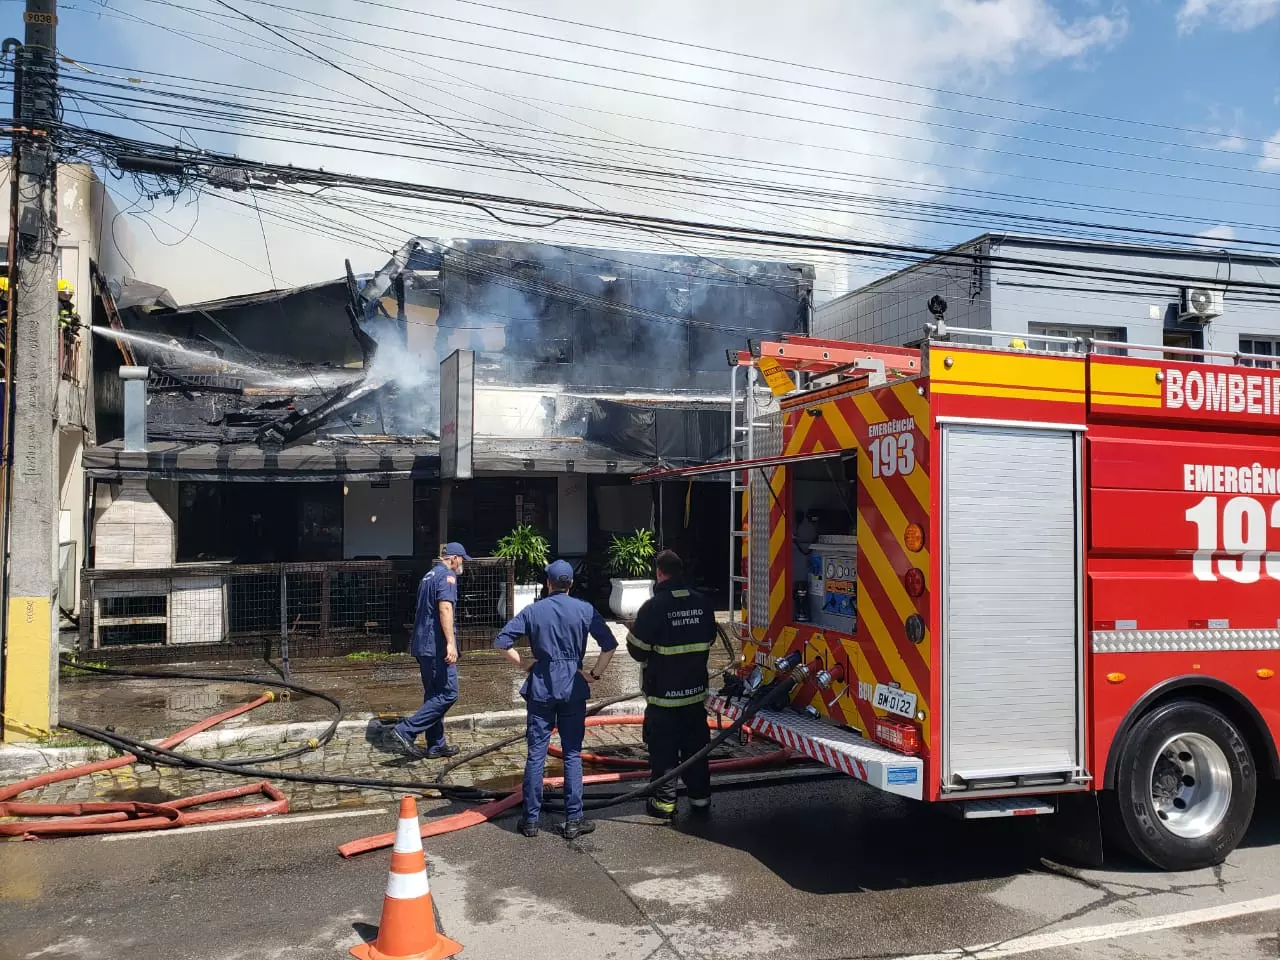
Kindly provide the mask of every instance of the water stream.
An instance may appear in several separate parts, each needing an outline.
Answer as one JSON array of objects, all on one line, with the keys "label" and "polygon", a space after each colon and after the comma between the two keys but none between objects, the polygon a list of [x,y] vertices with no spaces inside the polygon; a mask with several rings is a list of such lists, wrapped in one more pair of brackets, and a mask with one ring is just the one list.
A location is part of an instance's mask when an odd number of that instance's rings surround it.
[{"label": "water stream", "polygon": [[123,342],[154,352],[162,357],[169,356],[189,362],[209,365],[220,371],[241,376],[257,385],[301,389],[314,388],[329,390],[358,379],[361,374],[357,371],[337,371],[327,368],[292,376],[286,376],[268,369],[219,357],[210,352],[204,352],[184,346],[172,340],[101,326],[93,326],[92,332],[118,342]]}]

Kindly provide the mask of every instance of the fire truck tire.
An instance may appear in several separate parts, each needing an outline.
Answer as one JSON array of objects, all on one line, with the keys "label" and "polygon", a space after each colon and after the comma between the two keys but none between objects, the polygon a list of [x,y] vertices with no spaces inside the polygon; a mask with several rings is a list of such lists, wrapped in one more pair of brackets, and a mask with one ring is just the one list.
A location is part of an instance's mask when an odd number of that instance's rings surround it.
[{"label": "fire truck tire", "polygon": [[1208,704],[1192,700],[1180,700],[1159,705],[1134,725],[1120,754],[1116,780],[1115,813],[1122,836],[1117,838],[1144,860],[1164,870],[1190,870],[1219,864],[1234,850],[1248,828],[1254,806],[1258,774],[1246,740],[1228,718]]}]

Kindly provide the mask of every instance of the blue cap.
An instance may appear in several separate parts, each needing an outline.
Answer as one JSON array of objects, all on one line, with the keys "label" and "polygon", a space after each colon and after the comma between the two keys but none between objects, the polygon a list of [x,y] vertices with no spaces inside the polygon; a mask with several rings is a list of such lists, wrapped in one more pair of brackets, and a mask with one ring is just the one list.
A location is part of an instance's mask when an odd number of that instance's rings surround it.
[{"label": "blue cap", "polygon": [[472,559],[467,552],[464,546],[458,542],[448,542],[445,546],[442,552],[442,557],[457,556],[469,561]]},{"label": "blue cap", "polygon": [[573,567],[566,561],[561,559],[550,563],[545,569],[548,580],[555,584],[567,584],[572,582],[574,577]]}]

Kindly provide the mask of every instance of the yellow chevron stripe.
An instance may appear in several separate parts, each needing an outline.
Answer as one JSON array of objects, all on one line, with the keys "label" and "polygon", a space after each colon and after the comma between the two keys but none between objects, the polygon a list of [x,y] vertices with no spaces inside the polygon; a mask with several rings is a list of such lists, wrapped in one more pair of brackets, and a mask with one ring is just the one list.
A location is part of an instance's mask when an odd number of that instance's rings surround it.
[{"label": "yellow chevron stripe", "polygon": [[793,644],[797,633],[797,628],[789,626],[782,629],[772,644],[770,650],[770,659],[771,661],[786,655]]},{"label": "yellow chevron stripe", "polygon": [[[930,488],[926,465],[917,463],[917,467],[904,478],[908,486],[919,503],[928,511],[930,500]],[[857,397],[855,402],[861,414],[868,424],[887,422],[890,418],[870,394]],[[859,457],[859,482],[868,484],[868,489],[883,488],[885,498],[892,499],[883,480],[871,476],[868,457]],[[894,506],[902,520],[900,524],[894,523],[895,532],[905,530],[906,522],[905,516],[895,502]],[[863,464],[868,464],[865,480],[863,474]]]},{"label": "yellow chevron stripe", "polygon": [[[867,628],[867,631],[891,674],[888,678],[875,677],[877,682],[897,681],[903,689],[916,693],[920,709],[929,710],[928,697],[928,690],[921,690],[916,686],[913,676],[900,655],[879,611],[874,604],[860,595],[858,605],[858,615]],[[928,724],[923,724],[922,734],[928,743]]]},{"label": "yellow chevron stripe", "polygon": [[931,435],[930,409],[927,398],[920,395],[918,391],[919,385],[913,381],[892,386],[892,391],[899,401],[916,422],[917,428],[927,440]]},{"label": "yellow chevron stripe", "polygon": [[[900,576],[894,569],[875,536],[868,525],[866,538],[863,537],[860,527],[857,547],[860,553],[865,553],[882,588],[888,597],[896,612],[903,621],[912,614],[917,612],[915,605],[907,593]],[[926,553],[923,550],[920,554],[914,555],[913,562],[924,575],[927,588],[932,586],[929,582],[931,574]],[[859,601],[863,595],[859,593]]]},{"label": "yellow chevron stripe", "polygon": [[805,451],[805,445],[808,434],[812,427],[813,422],[816,418],[809,416],[802,410],[796,412],[794,428],[790,437],[785,445],[784,454],[789,455]]},{"label": "yellow chevron stripe", "polygon": [[[892,532],[894,538],[905,554],[912,556],[905,546],[904,537],[908,521],[900,506],[883,482],[871,476],[871,469],[868,458],[860,457],[858,463],[858,482],[871,498],[880,516]],[[929,551],[925,550],[913,556],[920,557],[920,561],[913,561],[914,565],[920,566],[927,579],[930,575],[927,560]],[[864,549],[864,540],[860,532],[858,542],[858,550]],[[874,542],[874,536],[868,528],[868,535]],[[895,583],[898,578],[893,576]],[[880,549],[877,543],[876,550]]]}]

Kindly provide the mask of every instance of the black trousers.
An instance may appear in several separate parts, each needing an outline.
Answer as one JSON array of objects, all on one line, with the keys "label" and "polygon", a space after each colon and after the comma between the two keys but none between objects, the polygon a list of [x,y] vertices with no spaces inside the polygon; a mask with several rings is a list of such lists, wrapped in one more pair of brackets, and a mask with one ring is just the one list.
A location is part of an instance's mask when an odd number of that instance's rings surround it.
[{"label": "black trousers", "polygon": [[[673,708],[649,705],[646,709],[642,736],[648,749],[652,772],[651,781],[656,780],[706,746],[710,739],[706,711],[701,704]],[[710,798],[711,788],[709,761],[704,758],[683,772],[682,777],[690,800],[705,800]],[[673,779],[656,790],[652,799],[663,804],[674,804],[677,794],[677,782]]]}]

